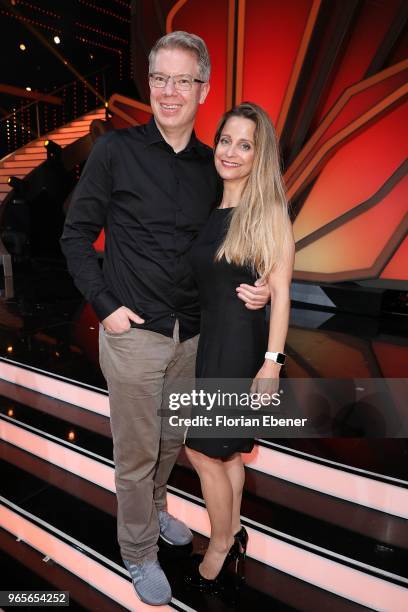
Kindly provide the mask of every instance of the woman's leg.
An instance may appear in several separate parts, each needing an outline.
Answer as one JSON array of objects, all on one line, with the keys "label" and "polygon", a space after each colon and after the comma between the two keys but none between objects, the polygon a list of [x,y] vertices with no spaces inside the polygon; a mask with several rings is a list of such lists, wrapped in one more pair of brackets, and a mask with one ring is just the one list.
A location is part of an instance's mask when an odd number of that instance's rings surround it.
[{"label": "woman's leg", "polygon": [[239,532],[241,528],[241,524],[240,520],[242,495],[245,478],[245,472],[241,454],[240,453],[236,453],[224,460],[224,466],[226,473],[231,485],[233,497],[232,506],[232,515],[231,530],[234,535]]},{"label": "woman's leg", "polygon": [[209,545],[200,567],[200,572],[206,579],[213,579],[217,576],[221,569],[227,553],[234,542],[231,528],[233,504],[233,492],[230,480],[225,469],[224,462],[220,459],[209,457],[186,446],[186,454],[199,476],[203,495],[209,516],[211,527],[211,536]]}]

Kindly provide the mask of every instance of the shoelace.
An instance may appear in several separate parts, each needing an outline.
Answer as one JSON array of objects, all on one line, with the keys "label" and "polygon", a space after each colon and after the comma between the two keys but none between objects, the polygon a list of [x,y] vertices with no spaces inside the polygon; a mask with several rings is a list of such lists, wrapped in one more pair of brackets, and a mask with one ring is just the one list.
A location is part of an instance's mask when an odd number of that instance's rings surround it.
[{"label": "shoelace", "polygon": [[130,572],[133,580],[134,579],[144,578],[145,575],[148,569],[151,569],[151,567],[156,565],[157,561],[153,561],[150,563],[146,562],[142,564],[130,564],[129,567]]}]

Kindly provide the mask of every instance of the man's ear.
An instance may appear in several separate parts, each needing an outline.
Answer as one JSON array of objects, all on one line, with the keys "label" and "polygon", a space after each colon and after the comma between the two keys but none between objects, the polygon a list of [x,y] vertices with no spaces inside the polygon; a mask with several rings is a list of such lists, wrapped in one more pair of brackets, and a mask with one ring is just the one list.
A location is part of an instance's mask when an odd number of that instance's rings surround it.
[{"label": "man's ear", "polygon": [[201,91],[200,96],[199,103],[202,104],[204,103],[207,96],[209,92],[210,88],[210,84],[207,82],[201,85]]}]

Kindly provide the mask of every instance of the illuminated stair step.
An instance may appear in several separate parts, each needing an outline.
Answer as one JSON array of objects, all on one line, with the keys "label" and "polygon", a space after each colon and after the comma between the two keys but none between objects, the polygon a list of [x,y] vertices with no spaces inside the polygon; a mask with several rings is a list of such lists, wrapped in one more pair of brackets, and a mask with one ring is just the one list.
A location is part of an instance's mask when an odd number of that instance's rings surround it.
[{"label": "illuminated stair step", "polygon": [[76,120],[69,124],[70,127],[75,127],[82,128],[89,127],[90,124],[93,119],[89,120],[88,119],[86,120]]},{"label": "illuminated stair step", "polygon": [[27,176],[25,175],[32,170],[34,166],[25,166],[23,167],[18,167],[17,172],[12,172],[11,173],[10,168],[0,168],[0,176],[2,177],[6,177],[5,179],[6,181],[9,176],[17,176],[18,178]]},{"label": "illuminated stair step", "polygon": [[29,162],[34,161],[46,160],[47,156],[46,152],[43,153],[32,153],[16,154],[13,159],[13,160],[20,161],[20,160]]},{"label": "illuminated stair step", "polygon": [[[100,503],[106,503],[106,510],[99,508],[89,501],[94,497],[100,497],[97,488],[93,485],[88,485],[89,491],[81,484],[81,480],[74,476],[61,477],[59,468],[51,466],[49,470],[42,470],[43,476],[34,478],[25,471],[29,465],[29,455],[17,450],[20,460],[25,461],[24,471],[15,468],[19,460],[17,456],[11,457],[12,448],[3,445],[2,451],[6,451],[5,456],[12,459],[12,465],[2,461],[1,466],[2,471],[7,477],[7,482],[24,483],[25,497],[20,501],[19,489],[13,486],[6,488],[8,504],[16,504],[22,512],[30,513],[33,522],[40,520],[62,533],[65,538],[73,539],[80,550],[86,551],[91,550],[94,555],[103,555],[107,563],[122,567],[116,543],[116,533],[114,512],[115,506],[113,496],[110,503],[101,499]],[[246,569],[247,585],[241,591],[236,610],[244,612],[254,606],[258,610],[279,609],[279,602],[275,598],[277,593],[280,601],[293,606],[296,610],[305,609],[300,605],[301,597],[309,610],[360,610],[359,606],[350,601],[323,590],[260,562],[249,558]],[[189,556],[165,547],[160,552],[160,560],[173,586],[173,592],[180,605],[186,605],[190,608],[201,610],[202,601],[195,591],[186,590],[182,579]],[[205,540],[196,534],[194,544],[199,547],[205,545]],[[34,459],[38,466],[33,468],[38,474],[44,462]],[[50,478],[51,488],[42,480]],[[220,604],[216,609],[224,611],[224,607]],[[256,535],[251,529],[251,540]],[[396,597],[392,596],[391,602],[397,602]],[[76,516],[81,516],[81,521],[75,520]],[[100,526],[104,526],[102,538]],[[67,486],[69,491],[60,488]],[[290,584],[291,588],[282,588]]]},{"label": "illuminated stair step", "polygon": [[[0,526],[42,553],[46,557],[57,563],[129,610],[151,611],[151,607],[143,603],[137,598],[130,579],[125,569],[87,546],[64,533],[13,503],[1,497],[0,502]],[[157,607],[159,612],[174,609],[173,605]],[[182,609],[174,602],[177,607],[175,609]]]},{"label": "illuminated stair step", "polygon": [[[243,511],[245,515],[267,525],[285,530],[283,519],[296,527],[299,538],[313,531],[313,520],[318,521],[319,529],[318,538],[322,538],[321,542],[338,539],[333,549],[340,550],[346,543],[347,538],[357,544],[360,551],[360,560],[364,549],[367,551],[366,562],[372,562],[371,554],[375,553],[377,541],[385,545],[408,550],[408,535],[405,521],[399,517],[389,515],[324,494],[266,474],[260,471],[247,469]],[[108,418],[10,383],[0,381],[0,410],[5,414],[13,406],[14,417],[54,435],[62,435],[64,440],[70,428],[76,435],[76,443],[89,450],[93,450],[109,459],[112,458],[111,432]],[[197,480],[187,459],[184,452],[181,452],[171,478],[171,483],[176,487],[200,496]],[[339,529],[337,534],[332,530],[327,530],[330,524],[358,535],[350,537]],[[346,554],[353,557],[353,550],[342,549]],[[358,534],[369,539],[359,541]],[[387,552],[390,558],[391,549]],[[323,528],[319,527],[323,520]]]},{"label": "illuminated stair step", "polygon": [[44,142],[42,142],[38,144],[32,143],[30,143],[30,146],[25,149],[25,153],[33,153],[37,154],[40,151],[45,151]]},{"label": "illuminated stair step", "polygon": [[[364,605],[369,605],[374,609],[381,609],[386,597],[398,603],[406,597],[408,580],[395,574],[346,557],[333,552],[323,547],[313,545],[244,517],[243,522],[248,528],[250,539],[248,553],[250,557],[336,594]],[[33,427],[23,424],[3,415],[0,419],[0,434],[3,440],[12,444],[109,490],[114,492],[114,479],[112,462],[67,442],[63,442]],[[209,532],[208,517],[201,499],[169,486],[168,501],[169,511],[183,520],[195,531],[207,536]]]},{"label": "illuminated stair step", "polygon": [[26,590],[55,591],[68,591],[70,599],[70,611],[77,612],[85,610],[90,610],[102,612],[123,612],[124,608],[61,566],[54,563],[44,561],[44,555],[27,544],[21,541],[17,541],[14,535],[0,528],[0,565],[2,569],[2,582],[12,591],[21,590],[23,584]]},{"label": "illuminated stair step", "polygon": [[4,168],[23,168],[27,167],[27,162],[24,160],[15,160],[17,161],[5,162],[3,165]]},{"label": "illuminated stair step", "polygon": [[[408,519],[408,496],[407,483],[399,480],[352,467],[328,461],[316,460],[311,456],[305,456],[301,453],[291,452],[278,445],[261,442],[250,456],[245,457],[247,467],[307,488],[392,515]],[[107,393],[100,389],[61,377],[39,369],[17,363],[5,358],[0,358],[0,378],[100,414],[109,416],[109,405]]]},{"label": "illuminated stair step", "polygon": [[67,126],[65,127],[59,128],[52,133],[55,134],[76,133],[87,133],[87,131],[85,128],[72,126]]}]

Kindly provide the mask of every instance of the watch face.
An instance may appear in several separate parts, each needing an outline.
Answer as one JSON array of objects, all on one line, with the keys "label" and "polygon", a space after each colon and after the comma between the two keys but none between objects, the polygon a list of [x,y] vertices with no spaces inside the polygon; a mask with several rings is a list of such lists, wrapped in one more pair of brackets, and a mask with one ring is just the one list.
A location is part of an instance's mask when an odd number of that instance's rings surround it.
[{"label": "watch face", "polygon": [[282,353],[277,353],[276,360],[277,363],[283,365],[285,362],[285,355]]}]

